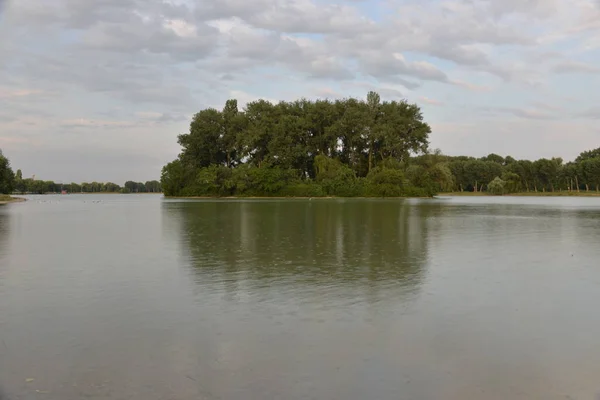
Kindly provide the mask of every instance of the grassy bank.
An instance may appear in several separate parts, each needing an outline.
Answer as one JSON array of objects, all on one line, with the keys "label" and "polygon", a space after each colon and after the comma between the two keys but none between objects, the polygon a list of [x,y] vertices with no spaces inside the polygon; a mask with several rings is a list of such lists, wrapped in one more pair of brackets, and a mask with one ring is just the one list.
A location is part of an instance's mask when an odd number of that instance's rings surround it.
[{"label": "grassy bank", "polygon": [[16,202],[21,202],[26,200],[22,198],[17,198],[6,195],[0,194],[0,204],[4,204]]},{"label": "grassy bank", "polygon": [[[503,196],[537,197],[600,197],[600,192],[592,191],[582,191],[578,192],[574,191],[562,191],[558,192],[528,192],[512,193]],[[490,196],[494,196],[487,192],[453,192],[449,193],[441,193],[437,196],[458,196],[469,197]]]}]

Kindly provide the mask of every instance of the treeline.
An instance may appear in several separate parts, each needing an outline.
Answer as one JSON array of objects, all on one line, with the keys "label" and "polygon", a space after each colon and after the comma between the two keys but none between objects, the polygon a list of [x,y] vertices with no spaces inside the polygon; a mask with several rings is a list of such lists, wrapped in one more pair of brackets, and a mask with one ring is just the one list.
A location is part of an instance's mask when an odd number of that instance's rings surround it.
[{"label": "treeline", "polygon": [[487,192],[498,195],[525,192],[600,191],[600,148],[582,153],[572,162],[564,163],[563,158],[539,159],[535,161],[525,160],[517,160],[510,156],[503,157],[494,153],[482,158],[464,157],[451,157],[438,154],[425,156],[436,159],[433,162],[448,170],[452,175],[452,191]]},{"label": "treeline", "polygon": [[96,182],[89,183],[85,182],[80,184],[76,183],[65,184],[52,181],[37,180],[32,178],[23,178],[21,170],[14,173],[7,158],[3,155],[0,149],[0,193],[5,194],[40,194],[61,193],[65,191],[68,193],[161,193],[162,189],[159,181],[154,180],[143,183],[141,182],[128,181],[122,186],[109,182],[104,183]]},{"label": "treeline", "polygon": [[63,191],[67,193],[161,193],[161,186],[159,181],[138,182],[128,181],[122,186],[111,182],[85,182],[80,184],[76,183],[65,184],[52,181],[35,180],[31,178],[22,179],[20,170],[16,172],[14,187],[14,192],[21,194],[41,194],[62,193]]},{"label": "treeline", "polygon": [[428,196],[449,185],[450,174],[435,164],[411,164],[410,154],[424,154],[428,146],[429,125],[424,122],[419,106],[402,101],[382,102],[377,93],[369,92],[365,100],[354,99],[282,102],[275,104],[262,100],[249,103],[243,111],[239,111],[236,100],[228,100],[222,110],[206,109],[196,114],[191,121],[189,132],[179,136],[178,140],[183,149],[178,158],[163,168],[161,181],[165,194],[171,196]]},{"label": "treeline", "polygon": [[369,92],[365,101],[356,99],[283,102],[275,104],[262,100],[249,103],[244,111],[238,110],[236,99],[227,101],[222,110],[206,109],[194,115],[188,132],[177,137],[182,150],[178,158],[163,168],[161,182],[167,196],[430,196],[440,192],[463,191],[505,194],[528,191],[539,192],[600,190],[600,149],[582,153],[576,160],[565,164],[561,158],[543,159],[534,161],[522,160],[491,154],[482,158],[445,156],[438,151],[428,152],[430,127],[424,122],[419,107],[403,101],[381,102],[378,93]]}]

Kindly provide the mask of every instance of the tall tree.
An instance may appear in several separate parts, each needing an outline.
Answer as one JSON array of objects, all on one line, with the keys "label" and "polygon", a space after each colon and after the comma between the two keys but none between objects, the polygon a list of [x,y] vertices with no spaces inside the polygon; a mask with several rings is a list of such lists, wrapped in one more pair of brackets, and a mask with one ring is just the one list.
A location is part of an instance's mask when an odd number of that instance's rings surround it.
[{"label": "tall tree", "polygon": [[3,154],[0,149],[0,193],[4,194],[8,194],[12,193],[15,187],[15,176],[13,171],[11,168],[9,160]]},{"label": "tall tree", "polygon": [[179,135],[178,140],[183,149],[181,156],[182,161],[190,164],[198,168],[210,166],[212,164],[223,164],[226,159],[226,152],[223,150],[221,141],[223,136],[223,118],[222,113],[212,108],[201,111],[194,116],[190,125],[189,133],[185,134]]}]

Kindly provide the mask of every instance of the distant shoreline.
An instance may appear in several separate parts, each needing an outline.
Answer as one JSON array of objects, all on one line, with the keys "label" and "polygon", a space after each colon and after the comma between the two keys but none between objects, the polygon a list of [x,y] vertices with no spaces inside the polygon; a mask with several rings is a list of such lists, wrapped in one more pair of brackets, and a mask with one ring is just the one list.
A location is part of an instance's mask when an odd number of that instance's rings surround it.
[{"label": "distant shoreline", "polygon": [[458,192],[440,193],[436,196],[466,197],[484,197],[488,196],[493,197],[508,197],[512,196],[521,197],[600,197],[600,192],[592,191],[584,191],[576,192],[562,191],[560,192],[522,192],[506,194],[500,196],[491,194],[487,192]]},{"label": "distant shoreline", "polygon": [[176,199],[219,200],[270,200],[268,199],[277,200],[302,200],[313,199],[318,200],[345,199],[414,199],[418,198],[423,199],[433,199],[434,197],[403,196],[399,197],[360,197],[358,196],[354,197],[332,196],[311,196],[313,197],[305,196],[224,196],[220,197],[216,196],[165,196],[166,199]]}]

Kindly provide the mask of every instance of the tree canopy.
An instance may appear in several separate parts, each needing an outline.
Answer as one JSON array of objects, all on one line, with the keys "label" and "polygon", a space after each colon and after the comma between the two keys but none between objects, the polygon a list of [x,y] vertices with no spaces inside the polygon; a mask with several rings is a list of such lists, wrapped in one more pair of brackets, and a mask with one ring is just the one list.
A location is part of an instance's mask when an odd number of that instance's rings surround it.
[{"label": "tree canopy", "polygon": [[203,196],[246,195],[270,196],[281,195],[390,195],[429,194],[435,184],[430,177],[421,177],[418,185],[408,180],[402,170],[412,155],[424,154],[428,148],[430,128],[425,122],[418,106],[404,101],[382,101],[377,93],[369,92],[365,100],[354,99],[309,101],[305,99],[274,104],[264,100],[259,100],[249,103],[244,110],[238,110],[237,100],[228,100],[222,110],[211,108],[199,111],[192,119],[189,131],[177,137],[182,150],[178,158],[164,167],[161,182],[167,195]]},{"label": "tree canopy", "polygon": [[0,194],[10,194],[14,189],[15,180],[15,176],[10,164],[9,160],[3,154],[0,148]]}]

